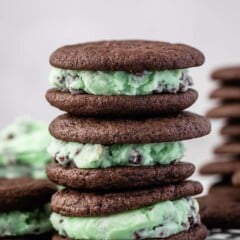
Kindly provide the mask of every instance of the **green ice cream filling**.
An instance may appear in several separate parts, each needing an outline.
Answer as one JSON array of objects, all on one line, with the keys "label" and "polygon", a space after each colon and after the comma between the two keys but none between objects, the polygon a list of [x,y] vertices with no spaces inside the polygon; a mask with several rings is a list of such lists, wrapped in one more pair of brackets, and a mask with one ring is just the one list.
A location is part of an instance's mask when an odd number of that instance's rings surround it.
[{"label": "green ice cream filling", "polygon": [[161,165],[170,164],[182,158],[184,154],[184,145],[180,142],[153,143],[147,144],[117,144],[108,146],[99,144],[83,144],[75,142],[65,142],[54,138],[48,148],[49,153],[55,161],[57,163],[64,166],[68,166],[72,165],[72,164],[78,168],[104,168],[118,166],[147,166],[161,164]]},{"label": "green ice cream filling", "polygon": [[139,74],[135,74],[122,71],[96,71],[74,70],[61,69],[53,67],[50,73],[49,79],[50,85],[64,91],[69,91],[74,94],[85,93],[96,95],[147,95],[155,93],[163,93],[165,92],[170,93],[185,92],[192,84],[191,78],[188,74],[188,70],[184,69],[151,71],[145,71]]},{"label": "green ice cream filling", "polygon": [[[1,131],[0,136],[0,177],[18,177],[25,176],[42,177],[44,174],[44,169],[47,163],[51,162],[51,157],[47,151],[47,147],[51,141],[51,137],[48,131],[48,127],[45,123],[38,121],[26,118],[20,118]],[[3,171],[6,166],[9,171]]]},{"label": "green ice cream filling", "polygon": [[130,211],[107,216],[97,217],[75,217],[63,216],[57,213],[52,213],[50,220],[52,221],[53,226],[60,235],[75,239],[96,239],[101,240],[122,239],[136,239],[159,238],[165,238],[178,233],[189,230],[189,228],[199,223],[199,207],[197,201],[191,198],[183,198],[178,200],[161,202],[150,206]]},{"label": "green ice cream filling", "polygon": [[50,210],[49,206],[45,205],[42,209],[37,209],[31,212],[17,211],[13,211],[5,213],[0,213],[0,235],[1,237],[6,236],[15,236],[32,235],[36,235],[48,232],[52,229],[51,223],[49,219],[50,215]]}]

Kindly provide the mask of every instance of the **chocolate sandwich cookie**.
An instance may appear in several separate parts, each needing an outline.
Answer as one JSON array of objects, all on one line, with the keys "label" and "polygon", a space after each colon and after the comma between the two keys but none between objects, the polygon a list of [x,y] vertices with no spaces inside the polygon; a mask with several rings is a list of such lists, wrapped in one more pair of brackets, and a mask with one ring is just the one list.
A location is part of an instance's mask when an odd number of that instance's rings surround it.
[{"label": "chocolate sandwich cookie", "polygon": [[36,180],[25,178],[20,178],[18,179],[1,179],[0,182],[0,239],[36,239],[44,239],[40,237],[44,237],[49,236],[52,229],[50,221],[49,222],[50,209],[48,205],[50,201],[52,195],[56,190],[55,186],[47,180]]},{"label": "chocolate sandwich cookie", "polygon": [[218,154],[240,154],[240,142],[236,142],[238,141],[234,142],[229,142],[223,143],[223,144],[219,146],[214,149],[214,152]]},{"label": "chocolate sandwich cookie", "polygon": [[50,63],[53,67],[49,77],[50,84],[55,88],[48,91],[46,97],[50,104],[62,110],[81,116],[114,116],[159,115],[168,112],[178,112],[192,105],[197,98],[197,92],[188,88],[193,84],[188,72],[187,68],[198,66],[203,64],[204,60],[203,54],[198,50],[187,45],[153,41],[126,40],[124,41],[106,41],[94,42],[65,46],[58,49],[50,56]]},{"label": "chocolate sandwich cookie", "polygon": [[200,169],[200,173],[203,175],[217,174],[220,175],[232,175],[235,171],[240,170],[240,159],[234,158],[236,159],[233,159],[229,158],[231,159],[221,160],[215,159],[215,160],[211,162],[206,164]]},{"label": "chocolate sandwich cookie", "polygon": [[207,112],[207,117],[212,118],[239,118],[240,116],[240,103],[228,103],[230,104],[226,104],[218,106],[214,108]]},{"label": "chocolate sandwich cookie", "polygon": [[[202,221],[209,229],[216,228],[228,229],[239,228],[240,226],[240,207],[239,203],[240,197],[240,192],[239,188],[234,187],[230,185],[217,184],[210,189],[209,195],[199,198],[200,209],[200,213]],[[221,202],[219,205],[219,200]]]},{"label": "chocolate sandwich cookie", "polygon": [[188,89],[186,92],[182,92],[177,94],[166,93],[162,94],[155,94],[143,96],[103,96],[88,94],[70,94],[67,92],[59,91],[57,88],[48,90],[46,94],[46,98],[51,105],[60,109],[67,112],[81,116],[140,116],[144,115],[147,116],[155,116],[160,115],[164,113],[179,112],[191,106],[197,99],[198,95],[196,91],[192,89]]},{"label": "chocolate sandwich cookie", "polygon": [[240,66],[236,66],[232,67],[226,67],[220,68],[214,71],[211,76],[213,80],[228,81],[239,81],[240,79]]},{"label": "chocolate sandwich cookie", "polygon": [[[159,238],[167,239],[172,236],[185,232],[194,230],[196,226],[200,225],[199,218],[197,201],[192,198],[186,196],[190,196],[201,193],[202,187],[200,183],[188,181],[177,184],[171,184],[160,187],[120,192],[100,193],[79,192],[75,190],[63,190],[58,192],[53,196],[51,204],[53,211],[50,219],[54,227],[59,235],[69,238],[78,239],[138,239]],[[200,238],[205,240],[206,231],[204,228],[204,238]]]},{"label": "chocolate sandwich cookie", "polygon": [[48,149],[49,153],[55,161],[47,167],[47,174],[50,180],[61,185],[73,188],[86,189],[124,189],[138,188],[174,182],[182,181],[194,173],[194,165],[187,163],[178,163],[184,154],[184,147],[180,140],[199,137],[206,134],[210,131],[210,126],[208,121],[204,118],[194,114],[186,112],[171,116],[159,118],[119,119],[105,119],[81,118],[68,115],[63,115],[55,119],[50,125],[50,131],[54,138]]}]

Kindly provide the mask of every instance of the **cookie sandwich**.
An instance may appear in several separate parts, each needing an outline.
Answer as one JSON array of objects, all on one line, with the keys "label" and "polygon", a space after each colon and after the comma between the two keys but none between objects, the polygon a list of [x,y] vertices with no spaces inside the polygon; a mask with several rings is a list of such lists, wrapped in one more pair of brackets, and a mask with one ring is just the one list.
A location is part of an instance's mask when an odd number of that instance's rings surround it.
[{"label": "cookie sandwich", "polygon": [[45,239],[51,239],[51,234],[53,230],[49,220],[50,212],[50,208],[49,203],[52,195],[56,190],[55,185],[46,180],[38,180],[27,178],[20,178],[16,179],[0,179],[0,239],[3,240],[14,239],[18,240]]},{"label": "cookie sandwich", "polygon": [[203,136],[209,133],[210,129],[209,121],[205,117],[183,110],[194,103],[198,93],[188,87],[193,84],[186,68],[202,65],[205,56],[198,50],[184,44],[172,44],[163,42],[130,40],[132,41],[105,41],[65,46],[56,50],[49,60],[53,67],[50,76],[50,82],[56,88],[48,90],[46,97],[50,104],[68,113],[59,116],[50,123],[49,130],[53,138],[48,148],[53,161],[47,168],[48,179],[67,188],[54,194],[51,203],[52,210],[51,221],[57,233],[52,239],[180,239],[205,239],[207,231],[200,221],[198,203],[191,197],[202,192],[202,187],[200,183],[186,179],[194,173],[195,165],[182,161],[185,151],[182,141]]}]

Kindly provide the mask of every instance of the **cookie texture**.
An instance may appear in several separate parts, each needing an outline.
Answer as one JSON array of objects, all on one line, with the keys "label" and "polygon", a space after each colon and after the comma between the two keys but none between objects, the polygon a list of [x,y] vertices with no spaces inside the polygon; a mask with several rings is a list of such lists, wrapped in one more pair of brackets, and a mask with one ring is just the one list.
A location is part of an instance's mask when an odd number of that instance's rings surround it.
[{"label": "cookie texture", "polygon": [[239,118],[240,116],[240,104],[238,103],[228,103],[230,104],[226,104],[219,106],[218,106],[212,109],[207,113],[207,117],[214,118]]},{"label": "cookie texture", "polygon": [[[205,240],[207,236],[207,230],[205,226],[203,225],[198,225],[193,227],[188,231],[176,234],[166,238],[153,238],[156,240],[162,240],[160,239],[169,240],[177,240],[181,239],[188,240]],[[72,239],[65,237],[63,237],[59,235],[54,235],[52,239],[53,240],[72,240]]]},{"label": "cookie texture", "polygon": [[56,190],[55,185],[50,182],[46,180],[39,180],[24,178],[17,179],[0,179],[0,212],[5,212],[15,210],[31,210],[39,207],[46,203],[50,202],[51,196]]},{"label": "cookie texture", "polygon": [[120,167],[97,169],[87,169],[69,168],[65,168],[54,163],[50,164],[47,168],[47,174],[49,179],[57,184],[72,188],[86,190],[95,190],[128,189],[145,187],[152,186],[161,185],[165,183],[172,183],[182,181],[191,176],[194,172],[195,168],[193,164],[189,163],[184,163],[182,162],[169,165],[160,166],[136,167]]},{"label": "cookie texture", "polygon": [[182,93],[170,94],[159,94],[143,96],[102,96],[86,94],[73,94],[55,89],[51,89],[47,91],[46,96],[47,101],[53,106],[58,108],[61,110],[80,116],[144,116],[157,116],[162,114],[162,113],[179,112],[191,106],[196,100],[198,96],[197,92],[192,89],[187,90],[189,91]]},{"label": "cookie texture", "polygon": [[173,44],[165,42],[138,40],[122,40],[118,41],[105,41],[91,42],[65,46],[58,49],[50,56],[50,64],[56,67],[66,69],[92,70],[93,71],[124,71],[138,73],[148,70],[154,70],[177,69],[192,67],[202,65],[204,62],[204,55],[198,50],[192,47],[182,44]]},{"label": "cookie texture", "polygon": [[[203,197],[199,198],[200,209],[200,213],[202,221],[209,229],[216,228],[240,228],[240,207],[239,203],[240,197],[240,192],[239,188],[232,187],[231,185],[218,184],[211,188],[208,196]],[[221,204],[218,203],[221,199]]]},{"label": "cookie texture", "polygon": [[66,114],[57,117],[49,126],[50,133],[56,138],[65,141],[70,141],[84,143],[116,144],[146,143],[163,142],[168,142],[196,138],[208,134],[211,128],[209,122],[206,118],[190,112],[183,112],[163,117],[147,118],[123,119],[111,118],[107,119],[101,118],[102,119],[90,118],[81,118]]},{"label": "cookie texture", "polygon": [[81,217],[88,216],[102,216],[111,214],[115,214],[119,212],[123,212],[148,206],[157,203],[161,201],[172,200],[184,197],[195,195],[201,193],[203,189],[201,184],[197,182],[189,181],[184,181],[179,183],[173,184],[169,184],[162,186],[151,188],[119,192],[100,192],[96,193],[90,192],[80,192],[75,190],[67,189],[62,190],[53,195],[51,203],[51,207],[53,211],[65,216],[77,216]]},{"label": "cookie texture", "polygon": [[212,162],[208,163],[205,165],[200,169],[200,173],[204,175],[216,174],[223,175],[232,175],[235,171],[240,170],[240,158],[238,161],[237,159],[233,160],[229,159],[230,160],[223,160],[225,161],[219,160],[215,160]]},{"label": "cookie texture", "polygon": [[230,80],[240,80],[240,66],[235,66],[233,67],[228,67],[216,69],[211,75],[212,79],[218,80],[222,80],[226,81]]},{"label": "cookie texture", "polygon": [[225,154],[223,153],[230,154],[240,154],[240,142],[226,142],[219,146],[214,149],[214,153],[218,153],[221,154],[219,153],[223,154],[221,153]]},{"label": "cookie texture", "polygon": [[216,89],[210,94],[210,98],[225,100],[240,100],[240,86],[239,88],[235,87],[221,87],[217,89]]}]

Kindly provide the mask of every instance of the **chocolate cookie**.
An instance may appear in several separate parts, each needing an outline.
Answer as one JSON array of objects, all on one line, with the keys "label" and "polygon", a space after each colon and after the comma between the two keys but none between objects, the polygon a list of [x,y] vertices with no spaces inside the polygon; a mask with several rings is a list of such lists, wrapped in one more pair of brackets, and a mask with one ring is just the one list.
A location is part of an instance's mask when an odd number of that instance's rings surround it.
[{"label": "chocolate cookie", "polygon": [[216,107],[207,112],[207,117],[214,118],[239,118],[240,116],[240,103],[232,103],[230,104],[226,104],[219,106]]},{"label": "chocolate cookie", "polygon": [[240,170],[240,158],[239,160],[235,159],[233,160],[230,159],[228,160],[223,161],[219,160],[215,160],[212,162],[208,163],[205,165],[200,169],[200,173],[204,175],[216,174],[223,175],[232,175],[235,171]]},{"label": "chocolate cookie", "polygon": [[75,190],[67,189],[62,190],[53,195],[51,203],[51,207],[53,211],[66,216],[101,216],[123,212],[148,206],[157,203],[161,201],[178,199],[179,198],[195,195],[201,193],[203,189],[201,184],[197,182],[189,181],[185,181],[180,183],[172,184],[165,184],[167,185],[151,188],[119,192],[108,192],[110,193],[102,192],[96,193],[84,192],[80,192]]},{"label": "chocolate cookie", "polygon": [[[238,188],[235,188],[230,185],[217,185],[210,189],[210,192],[208,196],[202,197],[198,199],[200,204],[200,214],[203,222],[209,229],[214,228],[240,228],[240,207],[239,203],[240,197],[240,192]],[[219,200],[221,202],[219,205]]]},{"label": "chocolate cookie", "polygon": [[51,105],[60,109],[67,112],[81,116],[157,116],[163,113],[179,112],[191,106],[196,100],[198,96],[197,91],[190,89],[186,92],[173,94],[169,93],[141,96],[102,96],[87,94],[73,94],[55,89],[49,89],[46,94],[46,98]]},{"label": "chocolate cookie", "polygon": [[65,141],[71,141],[85,143],[118,144],[145,143],[166,142],[196,138],[208,134],[211,128],[209,121],[205,118],[196,114],[188,112],[183,112],[178,114],[173,114],[168,116],[151,118],[120,119],[110,118],[112,119],[81,118],[65,114],[58,117],[50,124],[49,129],[51,134],[56,138]]},{"label": "chocolate cookie", "polygon": [[65,168],[54,163],[47,166],[47,174],[50,180],[60,185],[72,188],[90,190],[98,190],[121,189],[128,189],[145,187],[152,186],[161,185],[165,183],[172,183],[182,181],[187,178],[191,176],[194,172],[195,168],[193,164],[189,163],[184,163],[182,162],[169,165],[162,166],[128,167],[120,167],[97,169],[87,169],[69,168]]},{"label": "chocolate cookie", "polygon": [[212,78],[212,79],[225,81],[229,81],[236,80],[236,81],[240,80],[240,66],[233,66],[235,67],[230,67],[220,68],[214,71],[211,76]]},{"label": "chocolate cookie", "polygon": [[240,154],[240,142],[227,142],[219,146],[214,149],[214,153],[219,153],[223,154],[221,153],[232,154]]},{"label": "chocolate cookie", "polygon": [[[197,225],[193,227],[188,231],[179,233],[166,238],[154,238],[155,240],[159,239],[158,240],[164,239],[165,240],[177,240],[181,239],[188,240],[205,240],[205,239],[207,235],[207,230],[205,226],[203,225]],[[71,240],[71,239],[57,235],[54,235],[52,239],[53,240]]]},{"label": "chocolate cookie", "polygon": [[215,98],[223,100],[240,100],[240,88],[234,87],[223,87],[219,88],[215,90],[210,94],[210,98]]},{"label": "chocolate cookie", "polygon": [[50,60],[51,65],[59,68],[70,69],[90,70],[95,71],[123,71],[139,73],[148,70],[180,69],[202,65],[204,62],[204,55],[199,50],[183,44],[173,44],[165,42],[137,40],[121,40],[119,41],[106,41],[92,42],[66,46],[64,46],[58,49],[51,55]]},{"label": "chocolate cookie", "polygon": [[14,210],[32,210],[46,203],[50,202],[51,196],[56,190],[55,185],[50,182],[46,180],[37,180],[25,178],[20,178],[18,179],[0,179],[0,212],[4,212]]},{"label": "chocolate cookie", "polygon": [[231,137],[239,137],[240,135],[240,123],[239,125],[233,124],[227,124],[226,126],[222,127],[221,131],[219,132],[223,135]]}]

